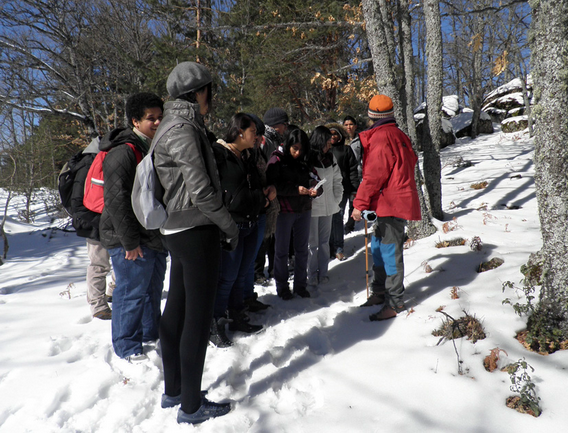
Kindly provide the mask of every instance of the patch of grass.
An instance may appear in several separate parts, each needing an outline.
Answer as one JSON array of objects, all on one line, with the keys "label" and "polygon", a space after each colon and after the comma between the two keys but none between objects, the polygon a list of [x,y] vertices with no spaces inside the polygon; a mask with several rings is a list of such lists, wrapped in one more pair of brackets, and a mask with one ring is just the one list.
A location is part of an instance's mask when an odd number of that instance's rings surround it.
[{"label": "patch of grass", "polygon": [[479,340],[485,339],[486,337],[483,327],[479,320],[475,317],[465,312],[465,316],[455,319],[448,314],[442,311],[439,311],[447,317],[445,319],[441,327],[433,331],[431,335],[442,337],[440,341],[444,339],[452,340],[455,339],[465,337],[475,343]]},{"label": "patch of grass", "polygon": [[482,262],[479,266],[477,271],[478,273],[485,272],[489,270],[495,269],[501,266],[504,262],[504,260],[500,258],[496,257],[494,258],[493,258],[487,262]]},{"label": "patch of grass", "polygon": [[483,189],[487,188],[487,187],[489,183],[486,181],[481,181],[483,182],[478,182],[470,185],[471,188],[477,190]]},{"label": "patch of grass", "polygon": [[473,183],[469,186],[473,189],[486,189],[489,184],[490,183],[485,180],[483,182],[479,182]]},{"label": "patch of grass", "polygon": [[466,244],[467,240],[463,238],[459,237],[459,238],[452,239],[444,241],[440,241],[435,244],[436,248],[444,248],[454,246],[462,246]]}]

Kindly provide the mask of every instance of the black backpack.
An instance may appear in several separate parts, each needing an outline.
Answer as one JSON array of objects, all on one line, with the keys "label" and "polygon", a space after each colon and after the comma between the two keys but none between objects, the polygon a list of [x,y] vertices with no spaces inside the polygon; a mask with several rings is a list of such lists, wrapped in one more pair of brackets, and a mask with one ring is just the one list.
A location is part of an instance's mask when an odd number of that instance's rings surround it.
[{"label": "black backpack", "polygon": [[[58,187],[61,203],[69,216],[72,216],[72,210],[71,206],[73,186],[77,170],[85,163],[91,165],[94,158],[93,154],[85,153],[81,150],[70,158],[64,165],[59,174],[58,181]],[[87,159],[83,161],[86,157]]]}]

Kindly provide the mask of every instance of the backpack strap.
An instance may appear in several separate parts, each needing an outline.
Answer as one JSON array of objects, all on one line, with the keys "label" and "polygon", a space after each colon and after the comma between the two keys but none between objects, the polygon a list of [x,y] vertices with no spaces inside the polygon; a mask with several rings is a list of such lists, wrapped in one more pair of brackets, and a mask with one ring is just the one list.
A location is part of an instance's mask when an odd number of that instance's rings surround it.
[{"label": "backpack strap", "polygon": [[138,164],[140,163],[143,157],[143,156],[140,150],[132,143],[127,142],[126,144],[132,149],[134,153]]}]

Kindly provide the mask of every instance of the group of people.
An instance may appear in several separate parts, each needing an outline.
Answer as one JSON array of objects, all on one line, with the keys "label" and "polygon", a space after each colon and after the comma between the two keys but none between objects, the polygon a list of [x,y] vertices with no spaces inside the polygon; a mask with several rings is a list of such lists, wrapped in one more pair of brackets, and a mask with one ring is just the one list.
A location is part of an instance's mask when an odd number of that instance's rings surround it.
[{"label": "group of people", "polygon": [[[364,306],[384,305],[370,320],[387,320],[404,310],[402,251],[406,220],[421,219],[413,171],[417,160],[408,137],[396,126],[391,98],[379,94],[370,101],[368,115],[374,125],[357,135],[355,119],[348,116],[342,124],[332,122],[316,127],[310,136],[298,126],[290,125],[287,113],[281,108],[269,108],[262,120],[254,114],[236,113],[230,121],[224,138],[217,140],[205,125],[204,118],[210,110],[212,76],[205,66],[190,61],[177,64],[168,77],[166,86],[171,100],[165,103],[155,94],[141,93],[129,97],[125,110],[130,126],[114,130],[101,139],[98,148],[107,153],[103,163],[104,181],[104,208],[101,216],[74,212],[74,225],[79,228],[88,216],[93,230],[77,233],[86,237],[91,262],[87,276],[91,303],[93,316],[111,320],[114,353],[132,363],[146,359],[143,344],[160,340],[165,386],[161,404],[164,408],[180,405],[177,422],[195,424],[230,412],[230,404],[210,402],[200,387],[208,342],[222,348],[233,345],[224,329],[247,333],[258,333],[263,326],[251,323],[247,313],[268,308],[254,293],[254,284],[273,275],[278,296],[283,300],[310,297],[310,288],[327,282],[329,259],[345,260],[344,234],[351,232],[365,209],[377,212],[371,245],[374,275],[371,294]],[[160,230],[147,230],[137,221],[130,202],[138,159],[132,145],[144,156],[152,148],[155,170],[163,190],[162,201],[168,215]],[[116,281],[112,297],[112,312],[105,301],[106,276],[110,269],[109,256]],[[168,253],[171,261],[168,297],[162,313],[160,306]],[[344,226],[344,213],[349,202],[349,219]],[[293,262],[293,284],[289,284],[291,262]]]}]

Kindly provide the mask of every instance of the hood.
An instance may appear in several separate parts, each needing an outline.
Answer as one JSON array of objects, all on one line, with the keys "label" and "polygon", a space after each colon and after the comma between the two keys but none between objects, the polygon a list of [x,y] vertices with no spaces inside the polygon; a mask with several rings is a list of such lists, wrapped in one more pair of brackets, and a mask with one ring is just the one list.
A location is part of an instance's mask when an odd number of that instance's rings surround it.
[{"label": "hood", "polygon": [[100,141],[101,141],[100,137],[95,137],[85,149],[83,150],[83,154],[97,154],[99,151]]},{"label": "hood", "polygon": [[333,145],[333,146],[337,146],[344,145],[346,140],[350,137],[343,125],[335,122],[334,123],[330,123],[323,125],[326,127],[331,130],[332,129],[338,130],[342,137],[342,140],[341,140]]},{"label": "hood", "polygon": [[136,134],[129,128],[117,128],[104,135],[100,143],[99,147],[101,151],[107,151],[113,148],[128,142],[139,145],[140,140]]}]

